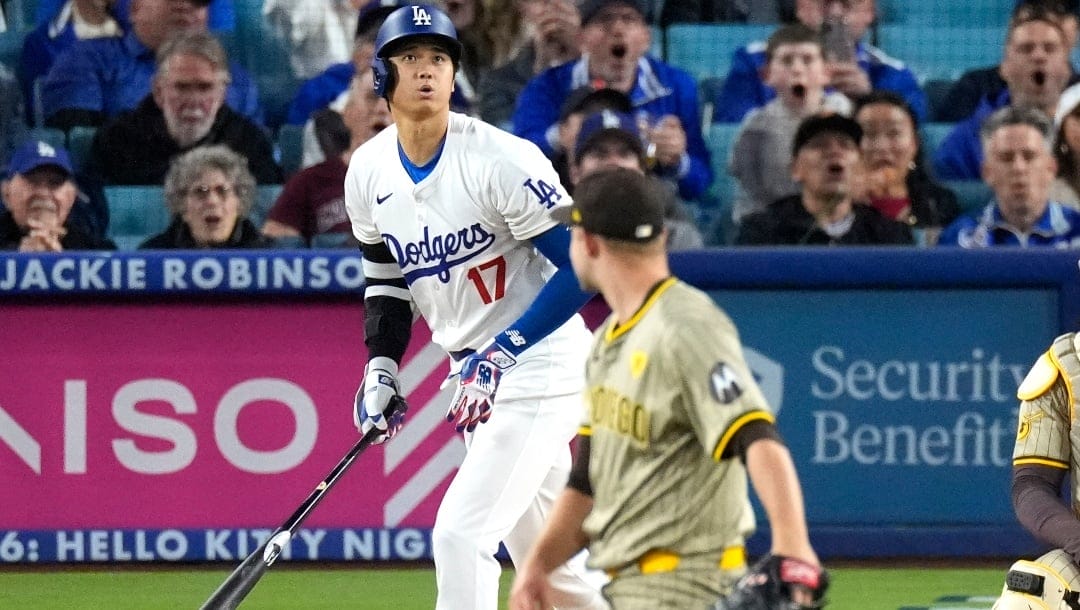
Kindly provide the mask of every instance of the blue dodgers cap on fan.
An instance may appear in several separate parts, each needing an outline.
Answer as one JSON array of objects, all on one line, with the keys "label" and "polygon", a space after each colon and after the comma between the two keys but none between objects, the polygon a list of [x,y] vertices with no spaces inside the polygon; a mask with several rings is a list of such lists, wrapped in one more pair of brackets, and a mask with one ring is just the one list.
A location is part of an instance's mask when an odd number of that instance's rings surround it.
[{"label": "blue dodgers cap on fan", "polygon": [[624,5],[633,9],[641,15],[643,19],[647,17],[647,8],[645,3],[641,0],[585,0],[580,5],[580,15],[582,25],[586,25],[604,9],[609,6],[614,5]]},{"label": "blue dodgers cap on fan", "polygon": [[651,241],[660,235],[664,227],[665,192],[657,180],[649,177],[641,172],[619,167],[595,171],[587,175],[575,187],[572,205],[555,207],[548,213],[555,221],[571,226],[578,226],[590,233],[616,240],[643,243]]},{"label": "blue dodgers cap on fan", "polygon": [[583,155],[599,144],[603,140],[610,137],[624,141],[643,161],[645,153],[644,143],[639,130],[637,121],[629,114],[606,110],[587,116],[582,122],[576,140],[574,152],[574,159],[579,162]]},{"label": "blue dodgers cap on fan", "polygon": [[40,167],[50,165],[60,168],[70,176],[74,174],[72,163],[66,149],[55,147],[43,141],[30,141],[17,148],[11,157],[8,167],[8,177],[18,174],[26,174]]}]

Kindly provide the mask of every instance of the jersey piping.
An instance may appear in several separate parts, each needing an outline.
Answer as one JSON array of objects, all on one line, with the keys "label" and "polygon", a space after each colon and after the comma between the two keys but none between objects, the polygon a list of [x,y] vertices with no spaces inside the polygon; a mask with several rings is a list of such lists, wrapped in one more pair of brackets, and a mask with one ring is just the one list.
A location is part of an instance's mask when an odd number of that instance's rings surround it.
[{"label": "jersey piping", "polygon": [[624,325],[618,325],[614,320],[605,333],[605,341],[609,343],[626,333],[636,324],[653,305],[661,295],[677,281],[675,277],[669,277],[658,285],[648,297],[642,305],[631,317]]}]

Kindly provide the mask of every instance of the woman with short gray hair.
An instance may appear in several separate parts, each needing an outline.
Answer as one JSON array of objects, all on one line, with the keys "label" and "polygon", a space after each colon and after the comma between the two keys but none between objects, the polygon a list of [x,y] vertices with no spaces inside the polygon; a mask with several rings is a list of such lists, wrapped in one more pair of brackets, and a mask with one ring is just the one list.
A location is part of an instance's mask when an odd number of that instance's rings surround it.
[{"label": "woman with short gray hair", "polygon": [[175,158],[170,165],[164,184],[165,202],[174,218],[164,232],[150,238],[141,245],[141,249],[253,248],[270,247],[270,243],[247,217],[255,198],[255,181],[244,158],[224,145],[214,145],[195,148]]}]

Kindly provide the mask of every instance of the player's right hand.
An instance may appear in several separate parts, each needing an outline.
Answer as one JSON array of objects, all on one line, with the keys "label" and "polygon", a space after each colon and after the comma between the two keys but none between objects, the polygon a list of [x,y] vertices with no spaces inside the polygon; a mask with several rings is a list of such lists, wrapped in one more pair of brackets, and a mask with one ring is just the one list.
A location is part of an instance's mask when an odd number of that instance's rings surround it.
[{"label": "player's right hand", "polygon": [[374,428],[382,432],[373,440],[373,444],[380,444],[391,438],[403,426],[404,412],[398,411],[387,418],[384,414],[392,398],[398,394],[398,386],[396,378],[398,366],[392,359],[385,357],[374,357],[367,363],[363,382],[355,397],[353,413],[354,424],[363,436]]},{"label": "player's right hand", "polygon": [[523,567],[516,573],[511,590],[509,602],[510,610],[533,610],[550,608],[554,605],[552,601],[553,593],[552,588],[547,574],[527,561]]}]

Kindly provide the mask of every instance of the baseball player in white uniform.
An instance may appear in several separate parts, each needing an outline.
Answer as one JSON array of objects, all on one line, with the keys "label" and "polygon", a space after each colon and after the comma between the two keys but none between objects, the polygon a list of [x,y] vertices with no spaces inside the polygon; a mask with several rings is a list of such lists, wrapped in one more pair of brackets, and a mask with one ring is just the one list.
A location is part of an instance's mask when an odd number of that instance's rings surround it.
[{"label": "baseball player in white uniform", "polygon": [[[584,362],[591,337],[577,311],[589,297],[579,289],[568,259],[569,232],[549,218],[548,209],[571,202],[550,163],[535,145],[448,108],[461,49],[449,17],[431,6],[404,6],[390,15],[379,30],[373,67],[376,91],[387,100],[395,123],[359,148],[352,157],[345,184],[346,207],[365,260],[365,337],[369,358],[354,409],[354,421],[362,433],[378,427],[385,441],[401,426],[400,418],[382,416],[388,401],[399,391],[395,376],[410,337],[413,306],[427,320],[434,340],[452,356],[451,380],[458,387],[446,417],[465,435],[467,454],[439,508],[432,536],[438,589],[437,610],[497,609],[500,567],[494,556],[501,540],[515,562],[523,558],[540,530],[552,501],[566,483],[571,463],[569,447],[579,421]],[[597,574],[586,571],[581,556],[561,568],[555,580],[558,608],[607,608],[598,590]]]}]

